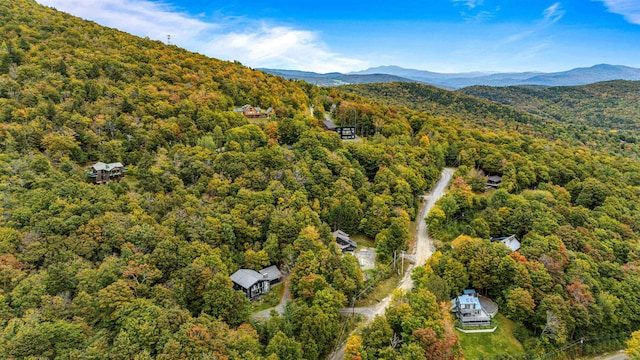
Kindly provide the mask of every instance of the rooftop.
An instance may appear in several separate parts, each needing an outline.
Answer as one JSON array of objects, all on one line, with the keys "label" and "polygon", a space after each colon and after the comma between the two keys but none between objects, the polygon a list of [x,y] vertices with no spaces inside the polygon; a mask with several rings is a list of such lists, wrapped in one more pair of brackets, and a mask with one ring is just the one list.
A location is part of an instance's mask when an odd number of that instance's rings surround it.
[{"label": "rooftop", "polygon": [[268,267],[261,270],[260,269],[260,274],[262,274],[266,280],[271,281],[273,281],[282,277],[282,273],[280,271],[277,266],[273,265]]},{"label": "rooftop", "polygon": [[458,296],[458,300],[459,304],[464,305],[468,305],[472,304],[477,305],[479,309],[481,307],[479,299],[477,297],[470,295],[460,295],[462,296]]},{"label": "rooftop", "polygon": [[96,171],[110,170],[114,168],[123,168],[124,166],[123,164],[119,162],[113,163],[109,163],[97,162],[96,164],[92,165],[92,168]]},{"label": "rooftop", "polygon": [[232,281],[246,289],[248,289],[255,284],[261,280],[264,280],[264,276],[254,270],[248,269],[240,269],[234,273],[230,276]]},{"label": "rooftop", "polygon": [[494,238],[490,238],[491,243],[492,242],[499,241],[506,245],[512,252],[514,252],[520,249],[521,245],[521,244],[514,234],[510,236]]}]

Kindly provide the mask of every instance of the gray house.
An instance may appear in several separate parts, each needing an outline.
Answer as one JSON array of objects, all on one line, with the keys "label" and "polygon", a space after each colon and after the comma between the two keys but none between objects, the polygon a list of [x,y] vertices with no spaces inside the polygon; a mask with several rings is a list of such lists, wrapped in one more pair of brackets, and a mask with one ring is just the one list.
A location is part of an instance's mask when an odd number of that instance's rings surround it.
[{"label": "gray house", "polygon": [[488,176],[487,179],[486,185],[486,189],[497,189],[500,185],[502,181],[502,177],[500,176],[495,175],[491,176]]},{"label": "gray house", "polygon": [[353,252],[357,247],[357,243],[351,239],[350,238],[348,234],[340,230],[337,230],[332,234],[338,245],[343,253],[349,251]]},{"label": "gray house", "polygon": [[491,317],[483,309],[477,294],[475,290],[471,289],[465,289],[462,294],[453,300],[453,311],[457,316],[463,326],[489,326],[491,323]]},{"label": "gray house", "polygon": [[270,291],[271,285],[278,283],[282,279],[282,274],[277,267],[274,265],[263,269],[259,272],[249,269],[241,269],[232,274],[230,277],[234,284],[234,289],[243,291],[249,299],[253,299]]}]

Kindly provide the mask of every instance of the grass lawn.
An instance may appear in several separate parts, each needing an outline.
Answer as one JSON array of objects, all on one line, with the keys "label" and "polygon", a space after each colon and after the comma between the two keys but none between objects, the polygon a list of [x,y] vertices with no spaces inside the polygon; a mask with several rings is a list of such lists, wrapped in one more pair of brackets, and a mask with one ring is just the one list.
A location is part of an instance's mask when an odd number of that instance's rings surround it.
[{"label": "grass lawn", "polygon": [[365,295],[356,302],[355,307],[365,307],[374,305],[391,293],[396,287],[401,278],[400,275],[395,274],[389,278],[382,281],[370,292]]},{"label": "grass lawn", "polygon": [[493,333],[473,333],[467,334],[458,332],[461,345],[464,351],[465,358],[470,359],[489,359],[498,354],[520,355],[524,353],[524,349],[520,343],[513,335],[513,331],[515,323],[507,318],[503,314],[498,313],[495,318],[497,325],[497,330]]},{"label": "grass lawn", "polygon": [[[371,306],[376,304],[387,296],[393,292],[404,275],[395,273],[390,277],[382,281],[370,292],[364,295],[356,302],[355,307],[364,307]],[[409,266],[409,262],[405,262],[405,273]]]},{"label": "grass lawn", "polygon": [[375,240],[362,233],[357,233],[359,234],[350,235],[350,238],[355,241],[358,245],[360,247],[366,247],[375,248]]},{"label": "grass lawn", "polygon": [[280,302],[285,288],[284,283],[280,283],[272,286],[270,291],[260,299],[252,302],[252,313],[261,311],[277,306]]}]

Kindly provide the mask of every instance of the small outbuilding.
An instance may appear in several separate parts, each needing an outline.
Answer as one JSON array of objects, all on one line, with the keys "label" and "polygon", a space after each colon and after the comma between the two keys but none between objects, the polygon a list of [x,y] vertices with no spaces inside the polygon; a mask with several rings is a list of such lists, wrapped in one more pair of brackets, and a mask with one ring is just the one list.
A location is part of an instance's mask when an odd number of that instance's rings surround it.
[{"label": "small outbuilding", "polygon": [[322,123],[324,128],[329,131],[335,131],[337,127],[333,122],[331,119],[327,118]]}]

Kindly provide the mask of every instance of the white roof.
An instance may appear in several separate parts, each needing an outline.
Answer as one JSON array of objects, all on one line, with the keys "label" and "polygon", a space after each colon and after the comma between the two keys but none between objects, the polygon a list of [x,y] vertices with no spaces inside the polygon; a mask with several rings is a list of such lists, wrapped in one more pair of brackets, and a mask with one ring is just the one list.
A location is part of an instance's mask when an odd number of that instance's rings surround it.
[{"label": "white roof", "polygon": [[520,249],[521,245],[520,241],[517,239],[515,235],[511,235],[511,236],[492,238],[489,240],[492,242],[499,241],[506,245],[512,252],[514,252]]},{"label": "white roof", "polygon": [[120,162],[112,163],[108,163],[98,162],[97,163],[92,166],[92,167],[95,171],[108,170],[115,168],[122,168],[125,166]]},{"label": "white roof", "polygon": [[512,253],[520,249],[521,245],[521,244],[514,235],[513,235],[501,240],[501,242],[511,249]]}]

